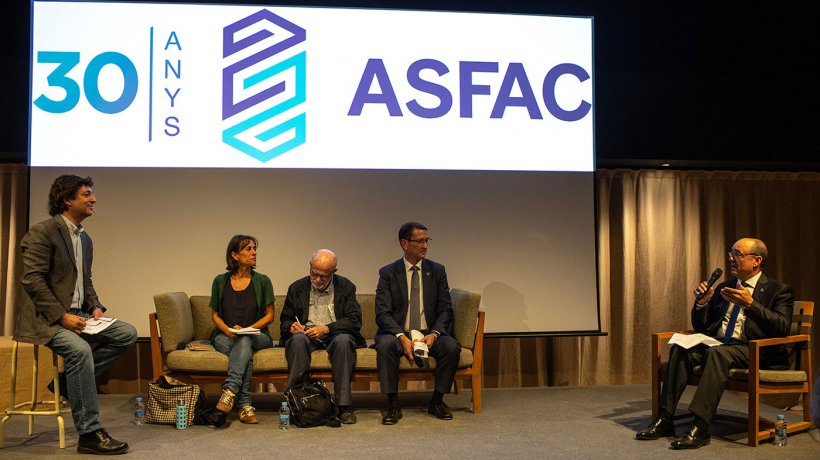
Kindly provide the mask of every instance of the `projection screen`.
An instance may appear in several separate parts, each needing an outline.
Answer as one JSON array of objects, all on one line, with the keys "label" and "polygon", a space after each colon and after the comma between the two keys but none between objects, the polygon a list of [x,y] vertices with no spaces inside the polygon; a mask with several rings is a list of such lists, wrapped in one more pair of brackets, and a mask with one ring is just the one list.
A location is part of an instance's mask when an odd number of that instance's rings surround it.
[{"label": "projection screen", "polygon": [[481,292],[488,334],[591,334],[600,332],[597,295],[594,184],[593,18],[384,10],[218,5],[33,1],[32,8],[30,158],[30,223],[45,219],[47,193],[52,180],[62,172],[94,177],[97,213],[83,223],[95,246],[93,279],[97,293],[112,315],[134,324],[145,337],[154,294],[171,291],[208,295],[213,277],[225,269],[225,246],[234,233],[251,234],[260,239],[257,270],[270,276],[277,294],[308,272],[308,260],[314,249],[331,248],[339,255],[339,273],[353,280],[361,294],[375,292],[378,268],[402,256],[396,233],[403,222],[416,219],[430,228],[430,258],[446,265],[450,286]]}]

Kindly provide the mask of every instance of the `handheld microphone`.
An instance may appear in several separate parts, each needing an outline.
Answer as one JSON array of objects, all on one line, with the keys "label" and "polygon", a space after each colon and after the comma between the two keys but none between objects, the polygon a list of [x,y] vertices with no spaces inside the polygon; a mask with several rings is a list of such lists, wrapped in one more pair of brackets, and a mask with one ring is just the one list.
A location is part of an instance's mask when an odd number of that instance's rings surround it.
[{"label": "handheld microphone", "polygon": [[711,275],[707,282],[706,291],[703,293],[697,296],[696,300],[700,300],[709,290],[722,275],[724,271],[720,268],[716,268]]}]

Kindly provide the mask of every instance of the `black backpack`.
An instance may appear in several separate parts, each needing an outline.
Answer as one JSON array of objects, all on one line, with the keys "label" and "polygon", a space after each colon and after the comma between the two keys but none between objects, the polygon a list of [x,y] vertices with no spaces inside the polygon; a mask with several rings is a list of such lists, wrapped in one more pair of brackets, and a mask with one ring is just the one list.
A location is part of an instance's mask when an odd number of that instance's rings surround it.
[{"label": "black backpack", "polygon": [[324,425],[334,427],[341,426],[338,416],[338,407],[322,380],[313,378],[309,378],[304,381],[292,386],[284,393],[291,411],[291,422],[298,427],[311,427]]}]

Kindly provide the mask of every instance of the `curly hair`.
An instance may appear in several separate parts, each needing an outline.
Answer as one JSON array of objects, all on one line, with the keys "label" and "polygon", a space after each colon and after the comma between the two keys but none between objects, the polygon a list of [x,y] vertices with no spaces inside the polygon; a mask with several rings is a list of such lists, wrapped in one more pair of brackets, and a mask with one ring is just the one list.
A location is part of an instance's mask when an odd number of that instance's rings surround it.
[{"label": "curly hair", "polygon": [[91,177],[82,177],[75,175],[67,175],[58,176],[54,181],[51,187],[48,200],[48,211],[50,216],[55,216],[62,213],[68,209],[68,205],[64,201],[74,199],[77,193],[82,186],[93,187],[93,181]]}]

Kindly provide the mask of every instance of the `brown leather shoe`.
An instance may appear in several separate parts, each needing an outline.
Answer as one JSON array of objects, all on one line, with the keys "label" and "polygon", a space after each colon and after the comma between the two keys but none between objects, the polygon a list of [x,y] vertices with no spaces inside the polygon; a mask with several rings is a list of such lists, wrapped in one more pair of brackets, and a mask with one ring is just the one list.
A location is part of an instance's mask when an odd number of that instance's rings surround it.
[{"label": "brown leather shoe", "polygon": [[227,388],[223,388],[223,391],[220,397],[216,406],[216,409],[221,412],[228,413],[232,410],[235,402],[235,393],[231,389]]},{"label": "brown leather shoe", "polygon": [[658,418],[646,428],[636,433],[635,439],[640,440],[656,440],[662,437],[673,436],[675,435],[673,420],[666,418]]},{"label": "brown leather shoe", "polygon": [[248,405],[241,408],[239,414],[239,418],[242,423],[251,424],[258,424],[258,420],[255,414],[255,410],[252,406]]}]

